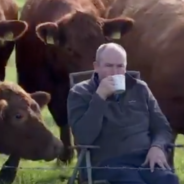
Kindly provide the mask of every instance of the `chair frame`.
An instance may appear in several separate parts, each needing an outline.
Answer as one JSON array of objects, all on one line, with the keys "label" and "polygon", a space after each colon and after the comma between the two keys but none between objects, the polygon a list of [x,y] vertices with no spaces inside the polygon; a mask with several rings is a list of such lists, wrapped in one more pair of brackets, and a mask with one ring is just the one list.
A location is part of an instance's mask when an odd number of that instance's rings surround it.
[{"label": "chair frame", "polygon": [[[105,184],[109,183],[109,182],[105,180],[101,180],[95,181],[93,183],[92,174],[92,169],[90,151],[92,149],[97,149],[101,148],[99,146],[85,145],[77,145],[70,147],[73,149],[81,149],[79,155],[78,154],[78,159],[72,174],[71,177],[69,177],[67,184],[74,184],[75,180],[78,179],[78,181],[78,182],[82,183],[84,182],[79,181],[80,180],[80,176],[79,169],[81,165],[82,161],[84,158],[85,157],[86,164],[87,168],[87,183],[90,184],[96,183],[94,184],[101,183],[99,184],[105,183]],[[70,84],[70,88],[72,88],[76,84],[74,81],[74,77],[76,76],[87,75],[94,72],[94,70],[87,70],[89,71],[84,71],[71,73],[69,74]],[[184,148],[184,145],[178,144],[169,144],[171,145],[167,145],[166,148],[168,151],[172,151],[170,150],[175,148],[173,147]],[[79,176],[77,179],[77,174],[79,174]],[[140,72],[139,75],[140,77]]]}]

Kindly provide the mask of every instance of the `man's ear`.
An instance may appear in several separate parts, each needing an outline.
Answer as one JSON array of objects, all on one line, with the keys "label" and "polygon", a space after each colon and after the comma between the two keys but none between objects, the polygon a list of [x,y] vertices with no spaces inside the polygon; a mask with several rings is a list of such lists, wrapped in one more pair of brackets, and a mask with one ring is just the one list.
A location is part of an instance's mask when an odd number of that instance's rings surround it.
[{"label": "man's ear", "polygon": [[5,41],[14,41],[18,39],[24,35],[24,34],[28,29],[28,25],[25,21],[15,20],[2,20],[4,21],[0,21],[0,40]]},{"label": "man's ear", "polygon": [[95,60],[93,63],[93,65],[94,71],[97,72],[98,64]]},{"label": "man's ear", "polygon": [[50,102],[51,98],[50,94],[46,92],[40,91],[38,91],[30,94],[31,98],[35,100],[37,102],[41,109]]},{"label": "man's ear", "polygon": [[105,19],[102,21],[103,23],[102,29],[105,36],[108,37],[115,39],[120,39],[123,35],[127,33],[132,29],[134,24],[134,20],[130,18],[126,17],[118,17],[120,18],[109,19]]},{"label": "man's ear", "polygon": [[50,22],[44,22],[46,23],[41,23],[36,26],[36,34],[39,39],[46,44],[52,44],[52,45],[56,44],[57,39],[56,41],[56,39],[58,35],[58,25],[56,23]]},{"label": "man's ear", "polygon": [[0,99],[0,123],[1,123],[3,119],[3,115],[5,110],[8,106],[8,104],[6,100],[2,99],[1,101]]}]

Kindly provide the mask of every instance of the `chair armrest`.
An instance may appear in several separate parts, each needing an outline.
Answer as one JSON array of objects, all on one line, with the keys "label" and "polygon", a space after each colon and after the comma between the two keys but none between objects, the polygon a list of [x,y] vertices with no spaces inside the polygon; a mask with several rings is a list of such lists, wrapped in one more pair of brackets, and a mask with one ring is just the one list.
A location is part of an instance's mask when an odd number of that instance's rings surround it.
[{"label": "chair armrest", "polygon": [[75,145],[77,146],[72,146],[68,148],[75,149],[79,148],[86,149],[96,149],[101,148],[99,146],[87,145]]},{"label": "chair armrest", "polygon": [[166,147],[166,149],[171,149],[176,147],[179,148],[184,148],[184,144],[168,144],[164,147]]},{"label": "chair armrest", "polygon": [[177,148],[184,148],[184,145],[180,144],[174,144],[170,143],[172,144],[166,144],[164,147],[164,149],[168,152],[170,152],[172,149]]}]

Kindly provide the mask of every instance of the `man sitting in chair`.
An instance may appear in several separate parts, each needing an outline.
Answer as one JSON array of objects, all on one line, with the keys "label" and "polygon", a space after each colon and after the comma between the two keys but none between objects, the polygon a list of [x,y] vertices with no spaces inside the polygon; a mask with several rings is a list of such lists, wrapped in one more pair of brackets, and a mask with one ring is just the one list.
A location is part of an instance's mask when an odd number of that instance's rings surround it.
[{"label": "man sitting in chair", "polygon": [[[114,43],[100,45],[96,53],[96,60],[94,63],[94,74],[90,80],[84,81],[77,84],[70,90],[68,98],[68,114],[69,122],[77,144],[84,145],[97,145],[101,148],[91,150],[91,158],[92,166],[105,167],[126,167],[123,169],[93,169],[93,180],[105,180],[111,183],[132,184],[179,184],[178,178],[171,170],[167,162],[165,146],[171,143],[172,137],[172,131],[166,118],[161,111],[157,102],[152,93],[145,82],[130,75],[128,71],[126,73],[127,59],[126,52],[121,46]],[[116,93],[116,81],[114,75],[120,74],[125,76],[126,90],[120,94]]]}]

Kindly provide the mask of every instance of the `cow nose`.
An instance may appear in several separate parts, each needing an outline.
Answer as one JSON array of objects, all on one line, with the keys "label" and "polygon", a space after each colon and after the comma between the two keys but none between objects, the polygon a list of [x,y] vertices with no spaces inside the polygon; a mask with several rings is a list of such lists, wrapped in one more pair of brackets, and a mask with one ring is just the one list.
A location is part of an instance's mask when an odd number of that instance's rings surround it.
[{"label": "cow nose", "polygon": [[63,148],[62,144],[56,144],[48,146],[47,151],[45,153],[45,159],[46,161],[50,161],[54,159],[59,158],[63,153]]},{"label": "cow nose", "polygon": [[53,149],[54,149],[54,152],[57,153],[55,154],[59,156],[62,152],[62,147],[61,147],[57,145],[55,145]]},{"label": "cow nose", "polygon": [[57,139],[56,143],[53,148],[55,153],[59,156],[63,154],[64,147],[62,141],[58,140]]}]

